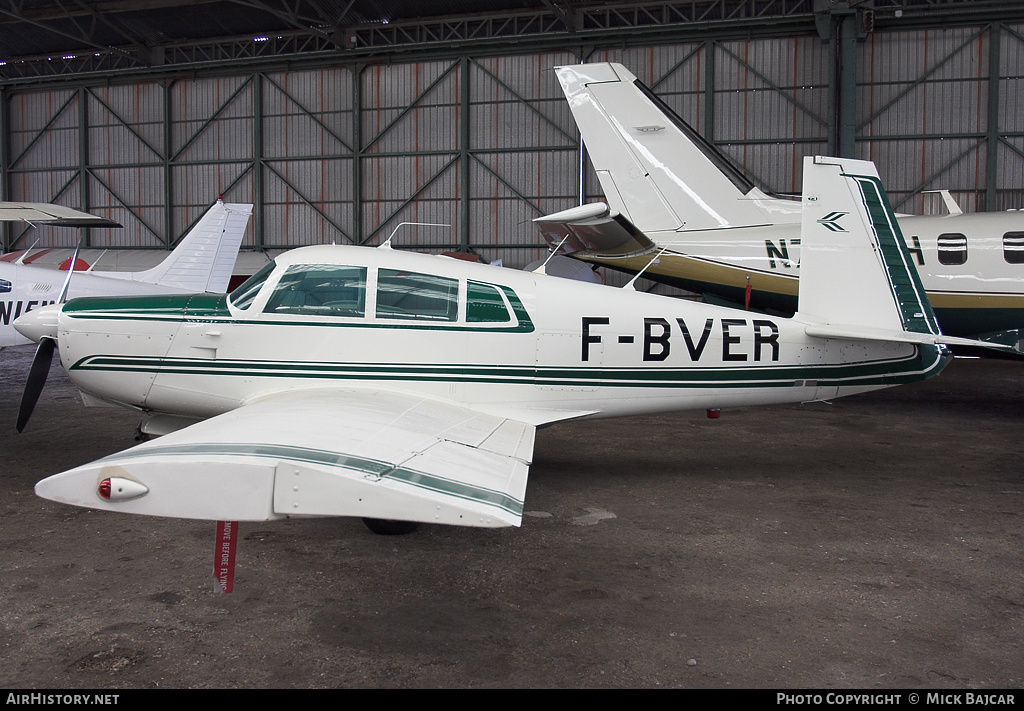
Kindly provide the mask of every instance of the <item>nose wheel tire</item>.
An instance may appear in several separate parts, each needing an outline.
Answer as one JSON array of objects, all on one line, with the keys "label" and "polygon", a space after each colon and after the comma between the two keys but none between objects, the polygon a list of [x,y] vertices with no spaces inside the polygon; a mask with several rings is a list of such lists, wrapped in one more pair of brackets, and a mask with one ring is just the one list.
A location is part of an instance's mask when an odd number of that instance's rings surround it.
[{"label": "nose wheel tire", "polygon": [[405,535],[413,532],[420,526],[419,522],[366,518],[361,519],[369,529],[376,534],[381,535]]}]

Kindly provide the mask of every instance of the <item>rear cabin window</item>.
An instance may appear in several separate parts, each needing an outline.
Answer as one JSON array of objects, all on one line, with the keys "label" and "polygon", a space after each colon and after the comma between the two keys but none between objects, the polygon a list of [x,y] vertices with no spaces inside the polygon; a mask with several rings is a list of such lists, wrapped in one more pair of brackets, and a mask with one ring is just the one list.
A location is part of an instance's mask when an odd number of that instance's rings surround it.
[{"label": "rear cabin window", "polygon": [[376,314],[378,317],[440,321],[455,321],[458,313],[458,280],[427,274],[385,269],[380,269],[378,273],[378,281]]},{"label": "rear cabin window", "polygon": [[965,263],[968,255],[967,248],[967,239],[965,235],[957,233],[946,233],[939,235],[937,241],[939,262],[944,265],[961,265]]},{"label": "rear cabin window", "polygon": [[505,323],[513,321],[511,315],[500,292],[495,286],[477,282],[469,281],[467,287],[467,305],[466,318],[469,323]]},{"label": "rear cabin window", "polygon": [[332,265],[293,265],[288,267],[264,307],[264,313],[360,317],[365,313],[366,267]]},{"label": "rear cabin window", "polygon": [[1012,264],[1024,264],[1024,232],[1017,231],[1005,233],[1003,237],[1003,251],[1005,262]]}]

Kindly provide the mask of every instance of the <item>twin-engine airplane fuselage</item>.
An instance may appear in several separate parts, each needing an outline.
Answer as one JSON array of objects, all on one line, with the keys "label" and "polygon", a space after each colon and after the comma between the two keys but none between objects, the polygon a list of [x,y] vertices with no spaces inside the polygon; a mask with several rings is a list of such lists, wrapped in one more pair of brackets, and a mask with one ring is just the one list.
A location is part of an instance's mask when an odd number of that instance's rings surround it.
[{"label": "twin-engine airplane fuselage", "polygon": [[[804,271],[797,315],[784,318],[435,256],[363,247],[308,247],[285,253],[228,296],[209,295],[78,299],[34,311],[18,320],[17,328],[35,341],[57,340],[62,365],[88,399],[117,403],[143,412],[143,431],[162,437],[41,481],[35,489],[40,496],[72,504],[133,513],[228,521],[322,515],[480,526],[519,525],[536,427],[569,419],[807,401],[852,394],[931,377],[948,359],[936,322],[871,163],[820,158],[806,162],[803,223]],[[834,210],[843,212],[841,233],[821,223]]]}]

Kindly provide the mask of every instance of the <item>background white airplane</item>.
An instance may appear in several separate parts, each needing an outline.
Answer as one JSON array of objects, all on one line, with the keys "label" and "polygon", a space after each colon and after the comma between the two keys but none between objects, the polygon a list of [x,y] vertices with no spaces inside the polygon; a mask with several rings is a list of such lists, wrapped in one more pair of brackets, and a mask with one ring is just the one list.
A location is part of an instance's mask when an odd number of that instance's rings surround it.
[{"label": "background white airplane", "polygon": [[[68,298],[99,295],[185,293],[204,291],[223,293],[227,288],[252,209],[250,204],[226,204],[219,199],[160,264],[148,270],[133,272],[78,272],[70,282]],[[14,262],[0,261],[0,348],[31,343],[14,329],[13,322],[24,313],[57,301],[67,276],[65,272],[24,263],[27,252]],[[34,224],[80,227],[120,227],[116,222],[59,206],[31,203],[0,203],[0,221],[24,221]],[[69,268],[77,261],[72,257]]]},{"label": "background white airplane", "polygon": [[536,427],[570,419],[829,399],[931,377],[941,371],[949,355],[942,344],[964,342],[941,335],[872,163],[810,157],[805,163],[802,224],[804,267],[796,316],[779,317],[431,255],[349,246],[308,247],[285,253],[228,296],[134,297],[78,299],[34,310],[18,319],[17,329],[40,344],[56,341],[67,374],[89,398],[137,409],[144,414],[143,431],[162,437],[38,482],[36,494],[59,502],[127,513],[224,521],[269,520],[295,516],[343,516],[488,527],[520,525]]},{"label": "background white airplane", "polygon": [[[801,263],[800,202],[770,196],[749,181],[728,157],[702,138],[621,64],[595,63],[555,69],[608,202],[587,205],[536,220],[549,244],[578,259],[634,274],[649,264],[652,253],[661,255],[644,276],[701,294],[791,314],[797,307],[797,280]],[[896,216],[944,333],[1019,346],[1024,330],[1024,212],[962,213],[952,204],[952,214],[932,216]],[[837,222],[845,213],[838,210],[833,217]]]}]

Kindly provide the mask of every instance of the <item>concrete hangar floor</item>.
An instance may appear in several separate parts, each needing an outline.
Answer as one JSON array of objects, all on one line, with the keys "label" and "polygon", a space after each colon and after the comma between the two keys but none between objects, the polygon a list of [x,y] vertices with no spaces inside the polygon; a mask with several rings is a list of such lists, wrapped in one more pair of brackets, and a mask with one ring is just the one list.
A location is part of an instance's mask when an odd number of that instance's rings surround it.
[{"label": "concrete hangar floor", "polygon": [[0,352],[0,423],[5,423],[0,514],[0,686],[6,688],[307,687],[643,687],[1000,689],[1024,684],[1024,480],[1020,452],[1024,436],[1024,362],[956,359],[936,380],[823,404],[728,410],[716,421],[698,413],[560,425],[539,432],[521,529],[482,530],[425,526],[409,536],[376,536],[356,520],[315,519],[241,525],[235,593],[217,594],[212,575],[214,524],[110,514],[54,504],[33,496],[37,479],[132,445],[136,419],[129,411],[84,408],[57,364],[27,431],[17,436],[13,425],[32,348]]}]

